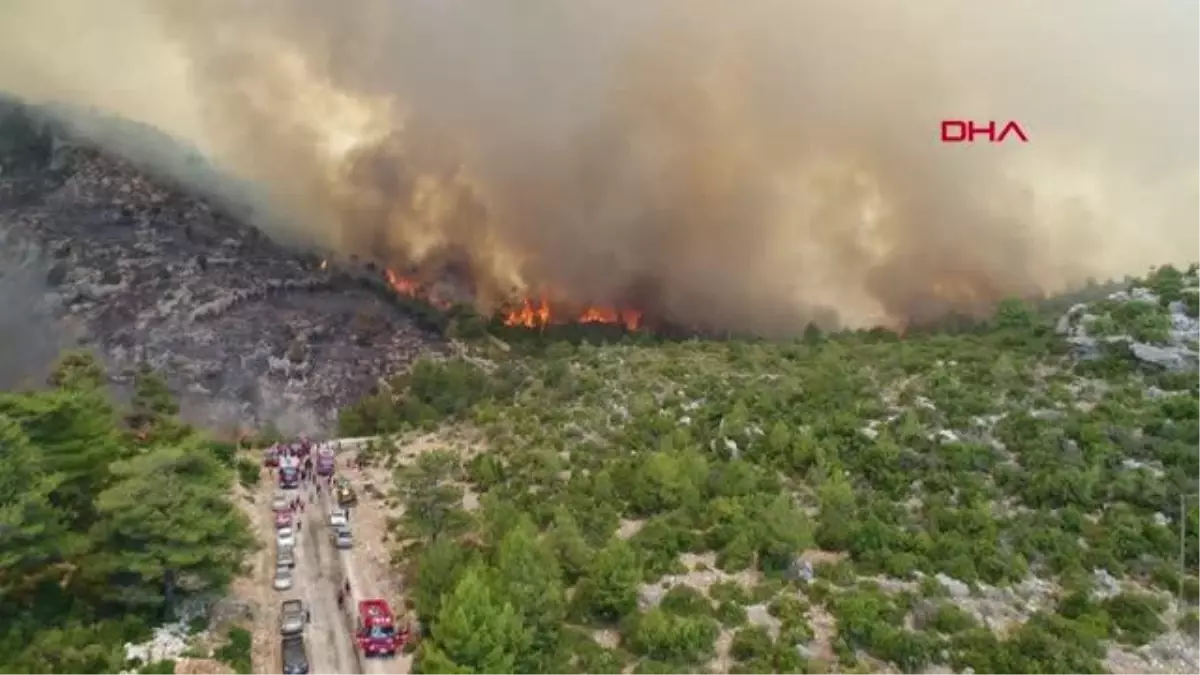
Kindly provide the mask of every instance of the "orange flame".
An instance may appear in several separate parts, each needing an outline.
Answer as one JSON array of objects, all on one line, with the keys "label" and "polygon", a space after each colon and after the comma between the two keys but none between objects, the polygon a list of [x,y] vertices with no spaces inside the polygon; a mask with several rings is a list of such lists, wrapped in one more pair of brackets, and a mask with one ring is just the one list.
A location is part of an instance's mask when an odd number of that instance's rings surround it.
[{"label": "orange flame", "polygon": [[442,310],[448,310],[452,307],[452,303],[444,298],[431,295],[426,287],[414,278],[403,276],[390,269],[385,269],[384,274],[389,286],[399,295],[424,301]]},{"label": "orange flame", "polygon": [[417,297],[419,292],[419,285],[415,280],[408,278],[402,276],[390,269],[385,269],[385,276],[390,286],[399,294],[408,297]]},{"label": "orange flame", "polygon": [[[537,329],[556,323],[570,322],[572,320],[552,312],[549,301],[544,297],[536,299],[526,298],[521,302],[520,306],[505,312],[504,325]],[[621,310],[604,306],[593,306],[587,308],[572,319],[579,323],[621,324],[631,331],[638,330],[642,326],[643,313],[635,310]],[[397,294],[407,297],[424,300],[443,309],[449,309],[449,303],[430,297],[421,284],[415,279],[403,276],[390,269],[385,269],[384,274],[388,283]]]},{"label": "orange flame", "polygon": [[618,323],[622,324],[631,331],[636,330],[640,327],[642,320],[642,312],[635,310],[620,310],[609,307],[588,307],[576,320],[581,323]]},{"label": "orange flame", "polygon": [[[543,298],[538,300],[525,299],[519,308],[508,312],[503,322],[508,326],[521,326],[529,328],[538,328],[563,321],[563,317],[553,315],[548,302]],[[614,308],[597,306],[587,308],[575,317],[574,321],[581,323],[621,324],[631,331],[636,330],[641,326],[643,313],[635,310],[619,310]]]},{"label": "orange flame", "polygon": [[520,308],[509,312],[506,317],[504,323],[509,326],[523,326],[529,328],[538,328],[549,324],[551,320],[551,312],[548,304],[544,298],[539,300],[532,300],[528,299],[523,300]]}]

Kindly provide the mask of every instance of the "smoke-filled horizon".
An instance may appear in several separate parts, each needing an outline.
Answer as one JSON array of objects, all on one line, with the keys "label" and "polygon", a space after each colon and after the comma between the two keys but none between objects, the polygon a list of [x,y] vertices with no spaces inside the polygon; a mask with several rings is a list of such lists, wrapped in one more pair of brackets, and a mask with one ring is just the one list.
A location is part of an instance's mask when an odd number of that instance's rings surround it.
[{"label": "smoke-filled horizon", "polygon": [[[294,239],[403,266],[468,268],[484,302],[511,294],[547,291],[570,302],[633,306],[684,324],[773,334],[795,331],[807,324],[894,325],[956,311],[984,312],[1000,297],[1056,290],[1088,278],[1142,273],[1149,265],[1193,260],[1200,246],[1198,11],[1190,2],[1108,0],[1016,0],[997,6],[942,0],[900,4],[883,0],[658,0],[654,2],[421,0],[332,3],[321,0],[120,0],[15,0],[0,11],[0,87],[30,98],[88,105],[155,125],[206,150],[225,170],[260,184],[276,213],[264,226]],[[942,145],[938,122],[946,119],[1017,121],[1030,138],[1027,143]]]}]

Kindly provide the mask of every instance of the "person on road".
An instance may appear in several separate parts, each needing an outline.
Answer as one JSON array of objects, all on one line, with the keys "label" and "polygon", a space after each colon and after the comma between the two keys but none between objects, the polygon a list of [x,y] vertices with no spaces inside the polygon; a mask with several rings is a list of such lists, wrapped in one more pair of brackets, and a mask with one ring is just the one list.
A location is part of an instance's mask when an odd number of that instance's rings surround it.
[{"label": "person on road", "polygon": [[337,604],[339,609],[342,609],[344,606],[345,597],[343,592],[340,588],[337,593]]},{"label": "person on road", "polygon": [[344,581],[343,589],[346,596],[350,596],[350,583],[348,579]]}]

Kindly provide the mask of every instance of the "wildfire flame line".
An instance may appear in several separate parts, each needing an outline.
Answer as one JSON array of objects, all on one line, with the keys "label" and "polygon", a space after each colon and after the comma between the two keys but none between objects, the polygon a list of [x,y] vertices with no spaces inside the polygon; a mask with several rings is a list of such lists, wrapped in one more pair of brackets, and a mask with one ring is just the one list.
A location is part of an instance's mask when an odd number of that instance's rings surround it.
[{"label": "wildfire flame line", "polygon": [[[638,330],[642,325],[643,313],[639,311],[602,306],[590,306],[577,314],[565,314],[553,311],[548,300],[544,297],[536,299],[525,298],[518,307],[503,311],[503,323],[507,326],[537,329],[553,324],[574,322],[583,323],[618,324],[631,331]],[[403,276],[391,269],[385,269],[384,274],[388,283],[397,294],[411,298],[427,300],[436,306],[446,309],[446,303],[437,302],[426,293],[422,285],[416,280]]]},{"label": "wildfire flame line", "polygon": [[641,327],[643,315],[641,311],[633,310],[623,310],[610,307],[594,306],[588,307],[576,315],[563,315],[553,312],[549,303],[544,297],[539,299],[524,299],[519,308],[506,312],[504,322],[507,326],[523,326],[529,328],[539,328],[556,323],[564,323],[572,321],[582,323],[620,324],[633,331]]}]

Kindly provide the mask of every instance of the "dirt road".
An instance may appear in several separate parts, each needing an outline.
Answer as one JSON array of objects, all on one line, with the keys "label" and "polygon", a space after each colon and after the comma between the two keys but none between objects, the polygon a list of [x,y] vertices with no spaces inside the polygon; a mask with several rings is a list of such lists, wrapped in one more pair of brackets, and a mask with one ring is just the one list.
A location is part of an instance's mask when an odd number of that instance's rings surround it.
[{"label": "dirt road", "polygon": [[341,575],[340,567],[341,563],[329,539],[327,527],[319,503],[306,503],[312,488],[305,488],[298,492],[305,496],[306,505],[301,517],[302,527],[298,537],[297,552],[298,556],[295,585],[292,591],[302,598],[311,610],[312,621],[307,631],[312,671],[316,673],[359,673],[357,657],[350,630],[336,603],[336,584]]},{"label": "dirt road", "polygon": [[[403,602],[390,578],[382,532],[383,517],[374,518],[373,507],[383,507],[364,496],[359,472],[347,471],[345,454],[338,458],[339,475],[351,479],[360,495],[360,504],[352,510],[351,526],[355,540],[353,549],[339,551],[334,544],[328,516],[334,504],[326,489],[317,494],[312,485],[305,484],[299,489],[284,492],[304,499],[304,509],[295,516],[301,526],[297,536],[296,561],[292,589],[277,592],[272,587],[275,564],[275,521],[271,506],[272,497],[279,489],[273,472],[264,472],[263,479],[253,493],[253,501],[244,504],[258,532],[263,548],[254,558],[254,573],[240,582],[245,588],[238,594],[255,606],[253,663],[255,673],[279,673],[281,668],[278,625],[280,604],[286,599],[300,599],[311,612],[311,622],[304,632],[312,673],[366,673],[374,675],[406,674],[411,671],[411,656],[402,653],[387,659],[365,659],[360,657],[353,637],[356,601],[371,598],[385,598],[397,613],[403,613]],[[337,591],[347,579],[351,587],[351,598],[340,611],[337,605]]]},{"label": "dirt road", "polygon": [[[254,582],[262,586],[252,592],[260,608],[256,611],[254,667],[256,673],[278,673],[281,669],[278,626],[280,605],[286,599],[300,599],[311,612],[311,622],[304,632],[313,673],[359,673],[357,658],[349,627],[337,609],[335,580],[341,578],[341,562],[326,535],[327,530],[318,504],[306,504],[304,512],[297,517],[301,525],[297,538],[296,563],[292,589],[285,591],[275,591],[272,586],[275,561],[275,527],[270,502],[277,489],[276,481],[268,474],[261,483],[255,495],[253,521],[257,526],[264,547],[255,565],[264,571],[253,576]],[[304,496],[307,502],[307,493],[304,489],[285,491],[290,495]]]},{"label": "dirt road", "polygon": [[[386,571],[375,570],[359,549],[364,545],[363,538],[370,535],[357,526],[358,510],[363,507],[361,500],[360,505],[352,510],[350,524],[355,540],[353,549],[339,550],[332,544],[332,529],[327,525],[327,516],[320,531],[325,545],[336,558],[340,567],[333,588],[345,581],[350,581],[351,597],[344,610],[344,616],[349,632],[354,621],[353,612],[359,600],[381,598],[388,601],[397,613],[402,611],[401,599],[391,591],[391,586],[384,577]],[[361,658],[362,672],[374,675],[410,673],[412,657],[398,653],[394,658]],[[327,490],[322,490],[319,501],[322,514],[328,514],[335,504]]]}]

